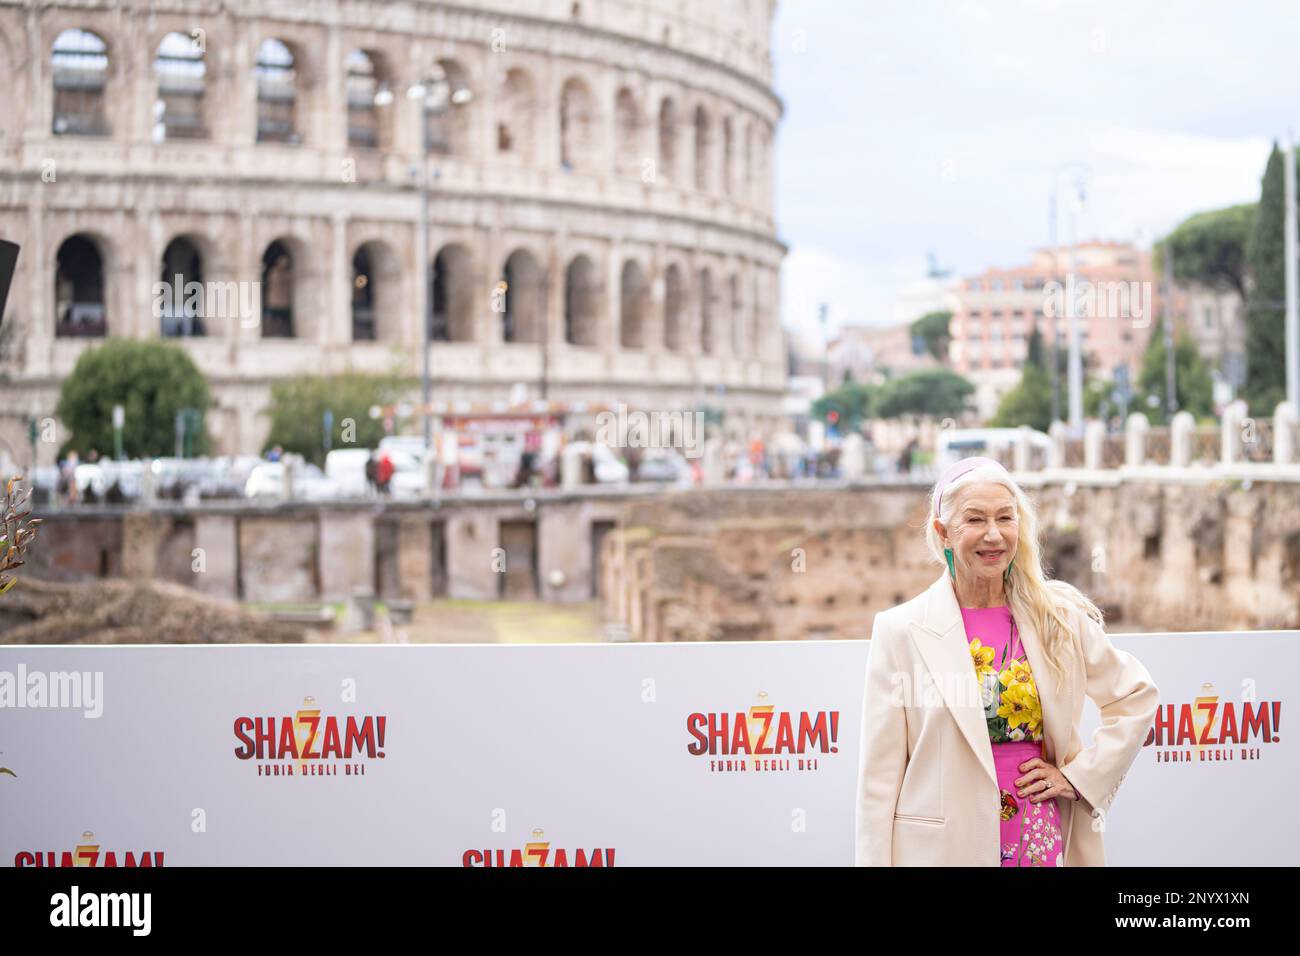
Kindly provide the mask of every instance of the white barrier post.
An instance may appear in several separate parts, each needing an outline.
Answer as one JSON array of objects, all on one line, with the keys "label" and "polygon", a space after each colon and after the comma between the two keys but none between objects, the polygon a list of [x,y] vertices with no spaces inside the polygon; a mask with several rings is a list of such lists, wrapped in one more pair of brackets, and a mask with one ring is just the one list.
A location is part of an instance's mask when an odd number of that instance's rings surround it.
[{"label": "white barrier post", "polygon": [[1288,401],[1284,401],[1277,406],[1274,416],[1273,453],[1275,464],[1290,464],[1296,461],[1296,449],[1294,445],[1296,424],[1299,416],[1296,407]]},{"label": "white barrier post", "polygon": [[1191,457],[1191,441],[1195,426],[1195,419],[1189,412],[1179,411],[1173,417],[1170,427],[1170,467],[1187,467]]},{"label": "white barrier post", "polygon": [[1068,426],[1060,420],[1051,423],[1049,427],[1050,445],[1048,467],[1056,469],[1064,467],[1065,463],[1065,442],[1068,432]]},{"label": "white barrier post", "polygon": [[1092,419],[1085,422],[1084,439],[1084,467],[1089,470],[1097,470],[1101,468],[1103,448],[1106,432],[1105,425],[1101,420]]},{"label": "white barrier post", "polygon": [[1137,467],[1144,464],[1145,456],[1146,437],[1150,426],[1145,414],[1138,412],[1131,412],[1128,417],[1125,424],[1125,465],[1131,467]]},{"label": "white barrier post", "polygon": [[1227,465],[1232,464],[1240,459],[1240,438],[1241,424],[1247,414],[1247,407],[1244,401],[1236,400],[1225,406],[1222,416],[1221,431],[1221,463]]}]

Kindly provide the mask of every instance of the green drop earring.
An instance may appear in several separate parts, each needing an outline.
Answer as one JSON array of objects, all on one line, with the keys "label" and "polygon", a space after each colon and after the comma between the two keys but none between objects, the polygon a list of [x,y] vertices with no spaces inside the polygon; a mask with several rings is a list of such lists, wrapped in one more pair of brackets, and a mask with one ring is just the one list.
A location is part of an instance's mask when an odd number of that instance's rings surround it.
[{"label": "green drop earring", "polygon": [[1014,558],[1009,562],[1008,567],[1004,573],[1004,582],[1009,582],[1011,570],[1014,564]]},{"label": "green drop earring", "polygon": [[955,570],[953,552],[952,548],[945,548],[944,553],[951,578],[955,581]]}]

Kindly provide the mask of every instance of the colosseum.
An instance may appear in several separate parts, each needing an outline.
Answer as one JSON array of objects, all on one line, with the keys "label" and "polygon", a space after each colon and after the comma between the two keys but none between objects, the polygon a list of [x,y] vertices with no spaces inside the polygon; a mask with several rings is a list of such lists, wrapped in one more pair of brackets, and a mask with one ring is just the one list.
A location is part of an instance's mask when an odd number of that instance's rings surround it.
[{"label": "colosseum", "polygon": [[217,400],[206,422],[217,452],[257,452],[265,438],[270,385],[280,377],[351,370],[419,378],[426,340],[434,399],[488,402],[518,396],[573,402],[619,400],[645,409],[682,410],[706,398],[727,411],[728,431],[775,429],[786,379],[778,314],[778,271],[784,251],[773,220],[772,152],[781,103],[773,92],[769,38],[775,0],[463,0],[453,4],[410,0],[81,0],[77,3],[0,0],[0,235],[23,245],[0,344],[0,439],[23,461],[28,421],[53,415],[60,384],[82,352],[107,336],[175,338],[206,373]]}]

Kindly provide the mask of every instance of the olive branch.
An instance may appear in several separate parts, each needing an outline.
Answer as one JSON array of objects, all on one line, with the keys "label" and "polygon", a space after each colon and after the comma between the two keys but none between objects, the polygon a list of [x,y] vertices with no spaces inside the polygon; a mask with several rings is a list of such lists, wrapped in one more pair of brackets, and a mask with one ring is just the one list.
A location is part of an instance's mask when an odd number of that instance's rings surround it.
[{"label": "olive branch", "polygon": [[15,496],[15,485],[22,481],[22,476],[13,476],[6,483],[3,503],[0,507],[0,595],[5,594],[18,580],[11,572],[24,564],[26,550],[36,536],[38,527],[43,521],[39,518],[30,518],[31,512],[29,504],[33,489],[29,487],[26,491]]}]

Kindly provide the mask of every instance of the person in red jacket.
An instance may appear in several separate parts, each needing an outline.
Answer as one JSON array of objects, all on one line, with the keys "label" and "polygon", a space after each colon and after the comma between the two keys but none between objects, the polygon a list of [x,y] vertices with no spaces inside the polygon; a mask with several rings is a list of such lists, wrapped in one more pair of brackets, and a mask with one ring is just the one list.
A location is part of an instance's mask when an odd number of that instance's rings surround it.
[{"label": "person in red jacket", "polygon": [[389,493],[389,483],[395,469],[391,459],[387,452],[382,452],[376,470],[376,478],[378,487],[380,492],[385,495]]}]

